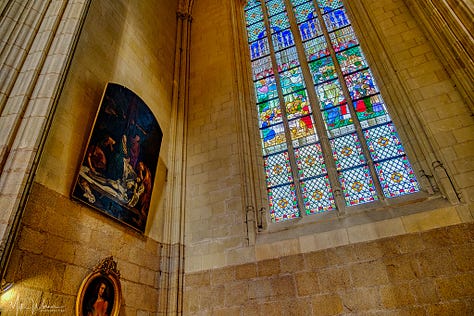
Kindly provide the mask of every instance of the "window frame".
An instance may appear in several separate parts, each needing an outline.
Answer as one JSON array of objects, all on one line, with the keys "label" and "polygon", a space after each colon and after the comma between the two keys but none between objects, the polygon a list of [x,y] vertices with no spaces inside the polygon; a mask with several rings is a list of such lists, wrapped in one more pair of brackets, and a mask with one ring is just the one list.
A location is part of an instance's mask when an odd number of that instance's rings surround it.
[{"label": "window frame", "polygon": [[[407,91],[392,91],[393,87],[387,87],[379,67],[390,73],[389,81],[396,81],[397,77],[392,65],[386,67],[380,64],[383,60],[373,58],[374,48],[368,44],[374,41],[362,31],[358,19],[363,18],[354,14],[354,8],[348,5],[346,0],[342,0],[345,9],[370,69],[376,80],[379,91],[383,97],[386,108],[401,140],[420,187],[420,192],[389,198],[379,195],[379,200],[352,206],[338,204],[334,211],[307,215],[303,206],[299,205],[300,217],[280,222],[273,222],[270,217],[268,196],[266,183],[261,140],[258,125],[258,116],[252,76],[252,68],[247,39],[244,11],[247,1],[242,0],[239,7],[240,18],[239,33],[241,33],[241,47],[244,76],[244,83],[248,88],[247,102],[254,124],[248,125],[254,130],[253,134],[257,134],[256,143],[257,167],[252,170],[257,170],[255,183],[257,195],[257,200],[262,207],[256,207],[258,229],[260,233],[269,233],[286,231],[290,229],[304,229],[308,226],[322,226],[321,230],[327,230],[328,227],[339,228],[398,217],[404,215],[419,212],[419,203],[442,198],[437,185],[431,176],[425,174],[424,170],[431,170],[428,165],[424,167],[423,151],[408,119],[403,125],[404,109],[397,109],[391,106],[402,99],[399,95],[407,95]],[[428,208],[435,207],[440,204],[445,205],[443,201],[432,203],[426,203]],[[404,101],[404,107],[411,107],[411,102],[407,96]],[[380,36],[376,29],[372,29],[374,38]],[[284,0],[288,10],[292,10],[288,0]],[[297,25],[291,24],[292,31],[298,30]],[[265,6],[265,0],[261,0],[262,6]],[[397,84],[399,88],[403,89],[402,84]],[[306,59],[300,62],[308,63]],[[267,38],[272,38],[270,33]],[[276,54],[272,49],[271,54]],[[386,51],[382,52],[386,57]],[[314,89],[314,86],[306,88]],[[393,100],[394,94],[397,100]],[[393,211],[397,207],[397,212]],[[416,151],[413,147],[417,147]]]}]

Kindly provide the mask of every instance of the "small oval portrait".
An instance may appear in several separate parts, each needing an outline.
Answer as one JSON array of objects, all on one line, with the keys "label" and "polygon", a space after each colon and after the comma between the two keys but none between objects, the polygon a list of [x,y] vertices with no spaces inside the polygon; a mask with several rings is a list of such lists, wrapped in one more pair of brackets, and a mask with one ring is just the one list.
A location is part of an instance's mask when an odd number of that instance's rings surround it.
[{"label": "small oval portrait", "polygon": [[106,275],[99,272],[95,272],[88,276],[83,282],[79,291],[76,303],[76,315],[81,316],[113,316],[118,315],[120,309],[121,291],[119,282],[113,274]]}]

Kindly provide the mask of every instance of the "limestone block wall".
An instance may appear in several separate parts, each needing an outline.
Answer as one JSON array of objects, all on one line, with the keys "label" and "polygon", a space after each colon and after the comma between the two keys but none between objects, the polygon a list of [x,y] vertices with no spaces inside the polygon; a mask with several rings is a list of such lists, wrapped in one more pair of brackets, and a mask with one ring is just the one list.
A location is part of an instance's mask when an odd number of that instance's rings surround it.
[{"label": "limestone block wall", "polygon": [[[263,169],[255,170],[252,177],[245,177],[248,166],[244,144],[258,143],[248,135],[258,135],[250,120],[255,114],[249,67],[241,12],[244,1],[231,1],[224,3],[214,0],[203,0],[195,3],[193,10],[191,53],[190,99],[188,118],[188,130],[185,233],[186,273],[191,273],[352,244],[473,221],[473,192],[474,122],[469,109],[438,57],[432,45],[403,0],[367,0],[346,2],[352,21],[402,139],[417,172],[421,172],[420,181],[432,182],[433,187],[425,186],[426,191],[434,190],[433,201],[382,208],[371,213],[364,212],[339,216],[334,220],[321,219],[304,226],[288,224],[277,233],[267,229],[257,234],[253,245],[251,232],[246,224],[248,207],[257,210],[268,206],[263,199],[255,204],[247,204],[249,187],[253,187],[254,195],[265,196]],[[241,113],[246,111],[247,130],[242,130]]]},{"label": "limestone block wall", "polygon": [[474,257],[474,225],[471,223],[436,229],[428,231],[317,251],[193,273],[186,275],[184,315],[393,315],[471,315],[474,311],[474,268],[472,264]]},{"label": "limestone block wall", "polygon": [[0,297],[0,310],[3,315],[29,315],[33,312],[43,314],[74,315],[76,296],[83,280],[101,260],[109,256],[113,256],[121,275],[120,279],[123,296],[121,314],[134,315],[138,313],[149,313],[158,311],[160,271],[160,260],[162,245],[153,239],[141,235],[117,223],[105,220],[103,216],[78,203],[72,202],[68,197],[35,182],[23,219],[21,231],[10,262],[6,279],[14,284],[11,290]]},{"label": "limestone block wall", "polygon": [[[28,201],[20,232],[9,264],[6,279],[15,284],[8,296],[2,295],[0,303],[1,315],[13,315],[17,312],[28,313],[33,308],[44,306],[58,306],[62,308],[60,315],[73,315],[75,297],[82,281],[103,258],[113,255],[120,269],[124,297],[122,313],[126,315],[159,313],[159,284],[163,223],[164,195],[166,191],[166,176],[174,69],[177,1],[169,0],[124,1],[106,0],[93,0],[57,105],[56,111]],[[70,194],[105,86],[108,81],[124,85],[140,96],[153,112],[163,131],[163,137],[151,205],[145,234],[141,234],[69,198]]]}]

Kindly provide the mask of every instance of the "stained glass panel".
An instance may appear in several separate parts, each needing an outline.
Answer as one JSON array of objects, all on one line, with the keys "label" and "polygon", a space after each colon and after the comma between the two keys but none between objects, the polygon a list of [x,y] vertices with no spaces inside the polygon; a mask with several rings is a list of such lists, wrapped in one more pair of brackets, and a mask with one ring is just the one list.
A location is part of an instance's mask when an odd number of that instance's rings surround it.
[{"label": "stained glass panel", "polygon": [[344,97],[341,85],[337,79],[336,80],[330,81],[316,86],[316,91],[320,102],[321,108],[328,108],[345,103],[345,97]]},{"label": "stained glass panel", "polygon": [[273,16],[285,10],[284,0],[269,0],[271,1],[266,1],[266,5],[268,12],[268,16]]},{"label": "stained glass panel", "polygon": [[365,203],[372,202],[378,199],[372,178],[369,169],[366,165],[362,167],[356,168],[346,170],[339,173],[341,186],[342,186],[344,197],[348,206],[361,204]]},{"label": "stained glass panel", "polygon": [[286,30],[272,34],[272,38],[274,47],[276,51],[279,51],[286,48],[294,45],[294,39],[292,33],[290,29],[286,29]]},{"label": "stained glass panel", "polygon": [[266,37],[266,29],[263,21],[259,22],[251,25],[247,27],[248,41],[249,43],[262,38]]},{"label": "stained glass panel", "polygon": [[305,42],[303,44],[306,56],[308,61],[312,61],[320,58],[329,55],[329,50],[325,39],[324,36],[321,36]]},{"label": "stained glass panel", "polygon": [[368,67],[367,63],[361,51],[359,46],[357,46],[352,48],[345,50],[336,54],[336,57],[341,67],[343,74],[348,74]]},{"label": "stained glass panel", "polygon": [[285,136],[283,124],[279,124],[269,127],[261,129],[261,133],[262,139],[264,143],[264,147],[269,147],[284,143],[285,139]]},{"label": "stained glass panel", "polygon": [[314,80],[315,84],[321,83],[333,79],[337,77],[337,76],[334,64],[330,56],[329,57],[325,57],[318,60],[313,61],[309,63],[310,70]]},{"label": "stained glass panel", "polygon": [[359,140],[356,133],[351,134],[340,137],[330,140],[331,146],[333,150],[333,154],[336,164],[337,170],[342,170],[363,164],[365,164],[365,159],[362,152],[362,148]]},{"label": "stained glass panel", "polygon": [[342,0],[317,0],[319,6],[324,13],[329,12],[342,6]]},{"label": "stained glass panel", "polygon": [[323,175],[327,173],[326,165],[325,163],[320,144],[316,143],[311,145],[306,146],[295,149],[295,154],[296,162],[298,167],[299,175],[300,179],[304,179]]},{"label": "stained glass panel", "polygon": [[338,106],[324,110],[323,112],[323,116],[328,132],[330,132],[335,129],[339,129],[348,125],[352,125],[353,121],[352,121],[350,112],[347,104],[343,104],[345,105]]},{"label": "stained glass panel", "polygon": [[284,29],[289,28],[290,24],[286,12],[283,12],[270,18],[269,19],[270,23],[270,27],[272,31],[272,33],[278,32]]},{"label": "stained glass panel", "polygon": [[331,12],[324,15],[323,16],[325,23],[329,32],[349,25],[351,23],[350,22],[346,14],[345,10],[341,8]]},{"label": "stained glass panel", "polygon": [[390,124],[383,125],[363,131],[366,139],[368,147],[373,160],[377,161],[395,157],[400,156],[405,154],[404,150],[394,126],[391,122]]},{"label": "stained glass panel", "polygon": [[320,27],[319,21],[316,19],[312,19],[308,21],[301,23],[299,26],[300,33],[303,41],[305,41],[321,35],[322,35],[322,31]]},{"label": "stained glass panel", "polygon": [[254,83],[257,98],[257,102],[261,102],[274,98],[278,96],[277,88],[275,78],[273,75],[259,80]]},{"label": "stained glass panel", "polygon": [[353,28],[349,26],[335,31],[329,34],[332,44],[333,47],[336,52],[355,46],[359,44],[355,34]]},{"label": "stained glass panel", "polygon": [[297,200],[294,184],[290,184],[292,185],[288,185],[271,188],[268,189],[269,203],[271,220],[274,222],[279,222],[291,219],[298,218],[300,214],[298,209]]},{"label": "stained glass panel", "polygon": [[313,120],[311,116],[306,116],[301,118],[296,119],[289,122],[289,126],[291,138],[293,142],[293,147],[298,147],[303,146],[307,144],[317,142],[318,138],[315,129]]},{"label": "stained glass panel", "polygon": [[391,198],[413,193],[420,191],[414,172],[406,156],[374,164],[385,196]]},{"label": "stained glass panel", "polygon": [[381,97],[379,93],[370,97],[363,98],[358,100],[353,103],[358,117],[361,122],[362,127],[364,128],[378,124],[390,121],[390,119],[386,111],[385,106]]},{"label": "stained glass panel", "polygon": [[268,55],[270,51],[268,40],[267,38],[263,38],[249,44],[250,55],[252,60]]},{"label": "stained glass panel", "polygon": [[288,152],[284,152],[276,154],[267,156],[264,161],[264,165],[266,173],[266,178],[267,186],[270,187],[289,183],[293,181],[290,164]]},{"label": "stained glass panel", "polygon": [[282,114],[278,98],[258,104],[259,114],[260,128],[265,128],[278,123],[282,123]]},{"label": "stained glass panel", "polygon": [[270,56],[268,56],[253,61],[252,64],[253,79],[255,80],[264,78],[268,76],[273,74],[272,63]]},{"label": "stained glass panel", "polygon": [[350,94],[352,99],[354,100],[377,93],[377,88],[373,80],[372,74],[369,69],[362,71],[346,76],[345,79]]},{"label": "stained glass panel", "polygon": [[307,215],[330,211],[335,210],[336,208],[335,202],[331,187],[327,176],[301,181],[301,185],[304,202]]},{"label": "stained glass panel", "polygon": [[295,47],[294,46],[276,53],[275,56],[276,56],[278,71],[281,72],[289,69],[299,65],[298,55]]},{"label": "stained glass panel", "polygon": [[[259,0],[247,1],[245,15],[260,128],[272,222],[277,222],[299,217],[298,201],[303,201],[307,215],[333,210],[336,206],[328,176],[328,172],[317,133],[307,90],[299,59],[294,36],[300,36],[314,83],[314,88],[320,105],[316,111],[323,117],[327,136],[320,141],[329,142],[334,160],[327,168],[336,167],[346,202],[348,206],[370,202],[378,199],[373,179],[377,176],[386,197],[395,197],[420,191],[419,187],[400,141],[372,75],[341,0],[316,0],[321,11],[314,9],[314,0],[289,0],[294,9],[286,13],[284,0],[265,0],[266,8],[262,8]],[[376,173],[372,174],[363,153],[361,141],[367,142],[370,156],[374,162]],[[268,36],[270,30],[278,74],[274,74]],[[359,120],[364,139],[358,138],[353,120]],[[293,177],[298,177],[302,187],[296,190]],[[267,31],[262,18],[266,13],[270,27]],[[346,86],[352,100],[346,100],[344,93]],[[316,15],[322,13],[324,24],[320,24]],[[331,57],[328,45],[332,45],[336,54]],[[331,43],[327,43],[322,29],[328,35]],[[298,28],[300,34],[292,34],[294,27]],[[336,70],[340,68],[343,73],[340,79]],[[291,170],[291,165],[296,166],[299,170]],[[285,104],[279,104],[282,96]],[[352,118],[351,111],[358,116]],[[295,20],[297,25],[290,26]]]},{"label": "stained glass panel", "polygon": [[295,5],[293,2],[295,16],[297,23],[300,23],[310,19],[313,19],[317,17],[315,13],[315,8],[312,2],[312,0],[301,5],[295,7]]},{"label": "stained glass panel", "polygon": [[302,116],[307,115],[311,113],[311,109],[307,95],[306,90],[301,90],[288,95],[284,96],[286,109],[287,118],[291,120],[291,119]]},{"label": "stained glass panel", "polygon": [[255,22],[263,20],[263,13],[260,5],[255,7],[245,12],[246,24],[249,25],[255,23]]},{"label": "stained glass panel", "polygon": [[304,84],[303,78],[300,67],[298,67],[282,72],[280,75],[280,81],[283,94],[287,94],[295,91],[303,89],[305,87]]},{"label": "stained glass panel", "polygon": [[260,0],[248,0],[246,6],[245,5],[244,10],[248,10],[256,6],[260,6],[261,5]]}]

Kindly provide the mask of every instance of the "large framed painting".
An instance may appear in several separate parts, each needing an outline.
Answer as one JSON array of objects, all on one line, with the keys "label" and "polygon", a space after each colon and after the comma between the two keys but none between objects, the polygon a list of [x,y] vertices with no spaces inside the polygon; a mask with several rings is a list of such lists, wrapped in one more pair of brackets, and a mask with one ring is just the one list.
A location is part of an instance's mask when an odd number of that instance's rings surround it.
[{"label": "large framed painting", "polygon": [[145,229],[160,149],[163,135],[159,125],[151,110],[135,93],[120,84],[108,83],[105,89],[86,148],[72,192],[72,197],[129,226],[143,233]]}]

